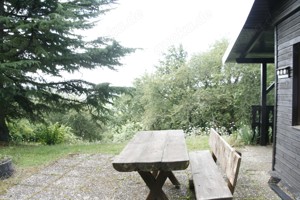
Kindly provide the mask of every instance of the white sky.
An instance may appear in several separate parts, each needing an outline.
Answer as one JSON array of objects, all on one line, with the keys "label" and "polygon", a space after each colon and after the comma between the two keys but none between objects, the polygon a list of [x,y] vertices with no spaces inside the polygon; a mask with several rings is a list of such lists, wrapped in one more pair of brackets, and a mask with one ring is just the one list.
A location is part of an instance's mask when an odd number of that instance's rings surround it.
[{"label": "white sky", "polygon": [[90,37],[106,36],[114,38],[126,47],[141,48],[144,50],[139,50],[122,59],[123,66],[118,67],[118,71],[113,71],[106,69],[93,70],[93,71],[82,70],[81,73],[76,74],[71,78],[81,78],[95,83],[108,82],[120,86],[131,86],[134,79],[140,77],[146,72],[152,72],[158,61],[171,45],[177,46],[181,43],[189,56],[207,50],[215,41],[224,37],[230,39],[235,39],[245,21],[254,0],[119,0],[119,5],[114,9],[107,13],[93,30],[85,33]]}]

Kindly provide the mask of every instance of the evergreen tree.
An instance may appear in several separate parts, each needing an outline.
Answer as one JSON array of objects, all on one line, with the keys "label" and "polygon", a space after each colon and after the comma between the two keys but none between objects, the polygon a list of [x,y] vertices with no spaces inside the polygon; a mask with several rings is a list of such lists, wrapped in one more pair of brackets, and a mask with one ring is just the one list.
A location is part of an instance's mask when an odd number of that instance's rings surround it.
[{"label": "evergreen tree", "polygon": [[92,111],[95,118],[105,109],[105,105],[120,89],[103,83],[98,85],[82,80],[64,80],[62,76],[64,72],[75,72],[82,68],[93,69],[100,67],[107,67],[112,69],[121,64],[118,59],[135,50],[122,47],[119,43],[109,38],[100,37],[91,41],[87,41],[76,32],[93,28],[95,19],[109,10],[109,6],[115,3],[115,0],[0,0],[0,141],[9,141],[9,133],[7,125],[8,120],[26,117],[34,120],[42,118],[44,112],[74,108],[79,111],[83,107]]}]

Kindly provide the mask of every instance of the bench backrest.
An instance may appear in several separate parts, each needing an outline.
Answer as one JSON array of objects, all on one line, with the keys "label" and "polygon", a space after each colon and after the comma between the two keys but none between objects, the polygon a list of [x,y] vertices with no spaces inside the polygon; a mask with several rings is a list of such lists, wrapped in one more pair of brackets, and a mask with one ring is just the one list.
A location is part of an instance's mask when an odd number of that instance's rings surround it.
[{"label": "bench backrest", "polygon": [[240,165],[241,161],[241,154],[239,153],[226,142],[214,129],[211,129],[210,134],[209,142],[212,153],[214,158],[218,163],[223,171],[226,175],[228,180],[228,186],[232,193],[233,194],[236,184]]}]

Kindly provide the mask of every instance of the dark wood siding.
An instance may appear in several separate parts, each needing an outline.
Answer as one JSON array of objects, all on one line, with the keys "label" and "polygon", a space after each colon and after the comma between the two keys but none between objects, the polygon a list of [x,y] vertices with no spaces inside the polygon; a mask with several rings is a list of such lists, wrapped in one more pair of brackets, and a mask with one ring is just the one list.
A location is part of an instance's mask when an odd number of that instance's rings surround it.
[{"label": "dark wood siding", "polygon": [[288,16],[296,12],[299,6],[300,2],[299,0],[274,0],[277,1],[271,0],[270,4],[273,15],[273,19],[274,23],[278,23],[280,22]]},{"label": "dark wood siding", "polygon": [[[293,99],[293,75],[289,78],[278,79],[277,84],[277,105],[276,130],[277,128],[276,142],[275,169],[284,181],[297,191],[300,191],[300,130],[292,126],[292,122],[293,118],[292,114],[293,108],[292,109]],[[283,20],[276,26],[277,34],[277,66],[278,68],[290,66],[293,67],[293,47],[295,44],[300,42],[300,12],[296,12]],[[292,3],[287,5],[286,6],[285,13],[282,13],[278,16],[287,16],[286,10],[288,10],[293,7]],[[298,2],[294,3],[298,5]]]}]

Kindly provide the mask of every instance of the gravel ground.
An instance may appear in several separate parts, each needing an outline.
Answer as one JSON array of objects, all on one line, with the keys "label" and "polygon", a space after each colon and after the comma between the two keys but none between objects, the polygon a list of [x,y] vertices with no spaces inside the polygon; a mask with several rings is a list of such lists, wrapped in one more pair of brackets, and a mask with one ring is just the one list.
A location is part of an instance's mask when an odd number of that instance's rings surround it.
[{"label": "gravel ground", "polygon": [[[113,156],[100,154],[72,154],[65,158],[61,159],[23,179],[17,183],[4,194],[0,195],[0,200],[21,200],[25,199],[36,200],[58,200],[62,199],[83,200],[99,200],[126,200],[145,199],[149,191],[140,177],[137,172],[123,173],[114,170],[112,166]],[[239,175],[238,182],[234,195],[234,199],[271,199],[273,200],[280,199],[269,187],[267,183],[270,177],[269,172],[271,168],[272,147],[249,146],[240,150],[242,153],[242,163]],[[180,189],[176,189],[168,179],[163,188],[169,199],[195,199],[192,191],[188,189],[188,179],[191,173],[189,169],[182,171],[176,171],[175,174],[181,184]]]},{"label": "gravel ground", "polygon": [[235,199],[258,199],[279,200],[282,199],[278,197],[275,192],[272,191],[268,184],[270,177],[269,171],[270,172],[272,168],[272,146],[248,146],[240,150],[242,153],[242,162],[240,170],[237,184],[234,195]]}]

